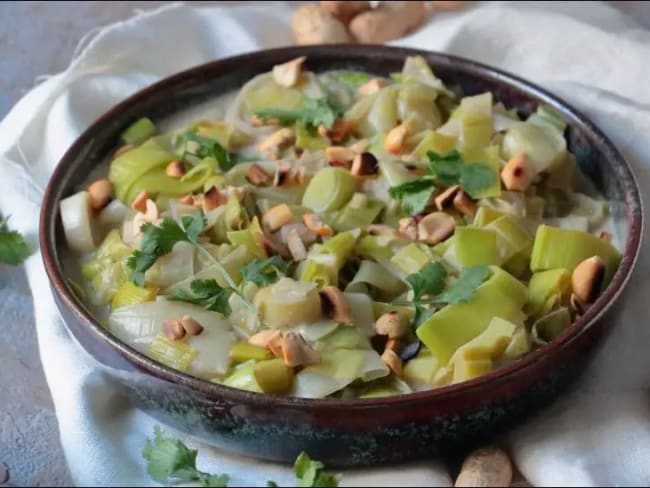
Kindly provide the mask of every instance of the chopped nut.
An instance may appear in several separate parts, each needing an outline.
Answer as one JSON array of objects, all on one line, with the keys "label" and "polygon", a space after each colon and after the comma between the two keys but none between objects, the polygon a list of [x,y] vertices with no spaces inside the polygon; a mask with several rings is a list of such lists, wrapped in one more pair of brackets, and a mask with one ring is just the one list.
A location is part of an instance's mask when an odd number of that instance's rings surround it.
[{"label": "chopped nut", "polygon": [[282,349],[283,335],[281,331],[268,329],[259,332],[250,337],[248,341],[250,344],[269,349],[276,357],[282,356]]},{"label": "chopped nut", "polygon": [[295,230],[302,241],[307,247],[317,241],[318,235],[314,232],[307,228],[305,224],[301,222],[294,222],[296,223],[285,224],[280,230],[280,234],[281,240],[285,243],[287,243],[289,233]]},{"label": "chopped nut", "polygon": [[164,335],[173,341],[177,341],[181,339],[185,336],[186,332],[181,323],[177,320],[165,320],[162,325],[162,331]]},{"label": "chopped nut", "polygon": [[389,1],[387,2],[380,2],[377,8],[361,13],[353,18],[348,25],[348,30],[359,43],[366,44],[381,44],[398,38],[415,29],[423,23],[426,17],[425,1],[405,1],[395,2]]},{"label": "chopped nut", "polygon": [[477,211],[477,206],[475,202],[463,191],[459,191],[454,198],[453,203],[456,209],[465,215],[469,217],[473,217]]},{"label": "chopped nut", "polygon": [[605,262],[598,256],[592,256],[577,265],[572,274],[572,289],[578,300],[584,303],[591,303],[595,301],[600,292],[604,282],[605,272]]},{"label": "chopped nut", "polygon": [[534,165],[529,161],[527,155],[521,151],[508,161],[501,172],[501,178],[505,186],[508,190],[521,191],[526,191],[535,178],[536,172]]},{"label": "chopped nut", "polygon": [[302,73],[302,67],[306,59],[306,56],[301,56],[285,63],[274,66],[272,71],[275,82],[282,86],[290,88],[296,85],[300,81]]},{"label": "chopped nut", "polygon": [[458,9],[463,7],[465,3],[464,1],[456,0],[436,0],[431,2],[434,8],[442,10],[453,10]]},{"label": "chopped nut", "polygon": [[184,196],[179,199],[179,203],[192,206],[194,205],[194,196],[191,194],[189,194]]},{"label": "chopped nut", "polygon": [[216,186],[212,186],[203,196],[201,204],[202,209],[204,213],[207,213],[221,205],[226,203],[227,199],[225,196],[220,193]]},{"label": "chopped nut", "polygon": [[320,354],[310,347],[299,333],[291,331],[284,333],[282,339],[282,354],[285,365],[290,367],[301,366],[306,366],[312,364],[316,364],[320,362]]},{"label": "chopped nut", "polygon": [[372,9],[370,2],[366,1],[347,1],[321,1],[320,5],[322,9],[328,12],[342,22],[347,25],[348,22],[359,13]]},{"label": "chopped nut", "polygon": [[389,338],[387,342],[386,343],[384,350],[388,349],[393,351],[394,352],[399,356],[401,352],[402,348],[402,343],[400,339],[396,338]]},{"label": "chopped nut", "polygon": [[329,162],[336,162],[343,163],[346,167],[355,158],[356,154],[350,149],[346,147],[342,146],[331,146],[325,149],[326,157]]},{"label": "chopped nut", "polygon": [[329,129],[323,125],[319,125],[317,130],[320,136],[330,139],[334,143],[339,143],[353,130],[354,126],[353,122],[342,119],[337,119],[331,128]]},{"label": "chopped nut", "polygon": [[395,375],[400,376],[402,375],[402,362],[400,358],[393,350],[386,348],[381,356],[381,358],[383,361],[390,369]]},{"label": "chopped nut", "polygon": [[386,80],[381,78],[373,78],[359,86],[357,90],[357,94],[362,96],[366,96],[375,93],[387,85]]},{"label": "chopped nut", "polygon": [[402,337],[409,331],[409,324],[407,319],[397,311],[391,311],[385,313],[379,317],[375,323],[375,330],[378,335],[385,335],[392,339],[397,339]]},{"label": "chopped nut", "polygon": [[246,178],[251,184],[258,186],[264,185],[269,183],[271,179],[271,175],[265,171],[263,167],[255,163],[250,166],[247,171]]},{"label": "chopped nut", "polygon": [[335,17],[323,9],[318,5],[305,5],[296,10],[291,22],[291,26],[294,38],[297,44],[302,45],[334,43],[349,43],[351,39],[345,25]]},{"label": "chopped nut", "polygon": [[307,258],[307,250],[304,243],[300,237],[297,230],[293,229],[288,233],[287,238],[287,245],[290,252],[294,261],[298,262],[303,260]]},{"label": "chopped nut", "polygon": [[280,204],[271,208],[263,215],[262,220],[263,225],[271,232],[274,232],[279,229],[284,225],[293,222],[294,216],[287,204]]},{"label": "chopped nut", "polygon": [[586,304],[582,303],[573,292],[570,297],[570,305],[571,309],[575,314],[579,316],[584,314],[587,308]]},{"label": "chopped nut", "polygon": [[392,129],[387,133],[385,137],[384,144],[386,151],[392,154],[397,154],[401,153],[404,148],[404,143],[406,138],[407,132],[407,128],[405,124],[400,124]]},{"label": "chopped nut", "polygon": [[99,210],[105,207],[111,201],[112,187],[112,183],[107,179],[100,179],[89,185],[88,190],[90,204],[93,209]]},{"label": "chopped nut", "polygon": [[339,323],[353,326],[350,312],[349,304],[343,292],[338,287],[332,286],[326,286],[321,289],[319,293],[321,301],[322,310],[325,316]]},{"label": "chopped nut", "polygon": [[188,315],[184,315],[181,319],[180,322],[187,335],[192,336],[197,336],[201,334],[204,329],[202,325],[197,321]]},{"label": "chopped nut", "polygon": [[182,161],[178,160],[172,160],[167,166],[165,171],[167,176],[173,177],[175,178],[179,178],[185,175],[185,167]]},{"label": "chopped nut", "polygon": [[114,158],[116,158],[122,154],[136,147],[135,146],[134,144],[126,144],[118,148],[114,154]]},{"label": "chopped nut", "polygon": [[257,128],[258,127],[278,125],[279,121],[277,118],[263,118],[256,115],[253,115],[250,122],[252,126]]},{"label": "chopped nut", "polygon": [[607,242],[611,242],[612,240],[612,234],[607,231],[603,230],[599,233],[598,237],[604,240]]},{"label": "chopped nut", "polygon": [[144,190],[137,195],[132,203],[131,208],[139,212],[144,213],[146,210],[146,203],[148,199],[148,195]]},{"label": "chopped nut", "polygon": [[334,233],[332,229],[324,223],[320,217],[316,213],[308,212],[303,215],[303,221],[309,230],[315,233],[320,236],[330,236]]},{"label": "chopped nut", "polygon": [[273,186],[280,187],[284,186],[291,183],[291,166],[285,163],[281,163],[277,165],[277,166],[273,182]]},{"label": "chopped nut", "polygon": [[441,211],[450,206],[453,202],[457,194],[460,190],[460,185],[455,185],[450,187],[445,190],[440,194],[434,198],[434,202],[437,209]]},{"label": "chopped nut", "polygon": [[265,233],[262,240],[263,247],[267,255],[272,255],[276,254],[284,258],[290,258],[291,256],[289,251],[285,244],[278,239],[276,235]]},{"label": "chopped nut", "polygon": [[403,236],[411,240],[418,240],[418,225],[415,219],[411,217],[407,217],[399,220],[399,233]]},{"label": "chopped nut", "polygon": [[509,486],[512,480],[512,466],[508,455],[502,450],[495,447],[486,447],[475,451],[469,454],[463,463],[461,469],[454,486],[459,487]]},{"label": "chopped nut", "polygon": [[434,246],[450,237],[455,232],[455,221],[453,217],[444,212],[434,212],[421,219],[417,225],[417,230],[418,240]]},{"label": "chopped nut", "polygon": [[351,169],[351,173],[357,176],[361,176],[376,175],[378,172],[378,162],[376,157],[372,153],[368,152],[364,152],[356,155],[353,160]]},{"label": "chopped nut", "polygon": [[279,155],[279,151],[287,147],[295,142],[295,134],[292,129],[285,127],[269,135],[260,142],[257,147],[258,152],[262,154],[268,153],[272,159],[276,159]]},{"label": "chopped nut", "polygon": [[352,150],[356,153],[359,154],[365,152],[369,146],[371,142],[367,139],[361,139],[348,146],[348,148]]}]

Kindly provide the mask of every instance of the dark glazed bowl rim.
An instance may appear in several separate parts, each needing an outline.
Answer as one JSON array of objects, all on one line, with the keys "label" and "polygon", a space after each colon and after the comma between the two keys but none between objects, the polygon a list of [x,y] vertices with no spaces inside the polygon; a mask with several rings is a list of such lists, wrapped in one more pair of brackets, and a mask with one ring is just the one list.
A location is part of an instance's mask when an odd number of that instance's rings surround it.
[{"label": "dark glazed bowl rim", "polygon": [[[608,138],[584,115],[560,98],[533,84],[507,72],[464,58],[428,51],[384,46],[332,45],[286,47],[252,52],[203,64],[180,72],[148,86],[111,108],[96,120],[65,153],[50,179],[44,197],[40,220],[39,238],[44,264],[53,289],[60,300],[60,306],[66,307],[99,339],[107,343],[137,368],[158,377],[196,390],[210,397],[221,398],[232,402],[252,405],[301,408],[316,407],[320,409],[365,408],[422,404],[455,397],[475,400],[483,394],[487,399],[492,388],[506,383],[514,377],[527,374],[539,363],[549,363],[560,351],[570,347],[578,337],[589,332],[591,325],[598,321],[619,296],[630,277],[639,252],[643,225],[642,206],[637,182],[629,165]],[[578,318],[560,337],[509,365],[473,380],[431,390],[395,396],[369,399],[340,400],[336,399],[310,399],[262,394],[237,389],[200,379],[170,368],[147,357],[128,346],[101,326],[78,299],[67,281],[57,254],[55,229],[58,216],[58,196],[61,192],[61,181],[67,167],[77,159],[81,150],[114,117],[138,101],[171,89],[182,81],[192,79],[202,80],[222,71],[221,67],[229,64],[248,65],[259,61],[270,55],[289,59],[299,56],[318,56],[335,60],[353,56],[388,57],[422,55],[431,63],[449,66],[475,76],[485,77],[540,99],[561,111],[572,123],[581,125],[597,143],[600,150],[604,152],[610,166],[619,166],[619,174],[626,189],[625,202],[628,233],[621,263],[608,287],[584,315]]]}]

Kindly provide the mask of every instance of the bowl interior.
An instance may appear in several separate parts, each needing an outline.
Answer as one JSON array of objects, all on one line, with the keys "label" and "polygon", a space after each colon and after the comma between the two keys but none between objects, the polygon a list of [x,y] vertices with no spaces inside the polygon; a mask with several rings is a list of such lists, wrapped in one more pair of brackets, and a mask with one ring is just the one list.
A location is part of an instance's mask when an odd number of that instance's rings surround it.
[{"label": "bowl interior", "polygon": [[[607,291],[603,293],[594,306],[561,337],[547,347],[553,347],[578,333],[603,312],[619,293],[629,274],[638,251],[641,228],[641,207],[638,191],[631,170],[616,150],[597,128],[563,101],[516,77],[480,64],[451,56],[417,50],[372,46],[318,46],[312,47],[284,48],[248,54],[211,63],[177,74],[143,90],[110,110],[96,121],[67,152],[52,178],[45,197],[41,225],[41,244],[50,278],[66,303],[98,333],[106,338],[106,334],[76,297],[65,279],[67,271],[64,266],[65,242],[58,214],[58,202],[83,187],[89,174],[110,154],[117,148],[119,135],[124,128],[139,117],[146,116],[156,122],[206,101],[216,96],[239,88],[255,75],[270,70],[274,65],[300,55],[307,55],[307,69],[319,72],[334,69],[356,69],[385,76],[400,71],[406,56],[416,54],[424,56],[437,74],[446,84],[460,86],[465,96],[489,91],[508,108],[516,108],[521,114],[529,114],[540,104],[549,104],[563,114],[569,125],[567,135],[569,149],[575,154],[580,170],[593,181],[600,192],[613,202],[612,213],[622,232],[621,241],[624,245],[624,259]],[[157,374],[177,379],[202,389],[228,388],[191,378],[160,365],[150,366],[152,362],[113,338],[111,342],[117,344],[142,366],[154,369]],[[430,396],[450,389],[471,388],[473,384],[484,382],[495,376],[502,376],[536,360],[545,351],[543,347],[516,363],[471,382],[413,395]],[[381,399],[361,401],[378,403]]]}]

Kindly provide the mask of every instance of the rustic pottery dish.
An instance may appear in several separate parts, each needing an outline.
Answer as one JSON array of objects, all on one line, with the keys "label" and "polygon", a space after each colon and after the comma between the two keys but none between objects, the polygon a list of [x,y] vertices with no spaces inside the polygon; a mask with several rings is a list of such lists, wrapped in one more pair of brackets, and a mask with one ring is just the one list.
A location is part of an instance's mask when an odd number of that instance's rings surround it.
[{"label": "rustic pottery dish", "polygon": [[[166,423],[224,449],[254,457],[289,462],[302,450],[332,466],[354,466],[415,459],[446,452],[499,434],[528,415],[539,412],[578,377],[603,337],[615,327],[617,309],[623,305],[623,289],[632,271],[639,248],[642,229],[642,213],[639,192],[630,167],[606,137],[588,119],[561,100],[520,78],[490,67],[456,57],[429,52],[381,46],[315,46],[262,51],[208,63],[171,76],[135,94],[100,117],[67,151],[53,174],[43,202],[40,226],[40,239],[45,265],[57,304],[71,335],[96,359],[105,373],[136,405]],[[580,167],[607,199],[618,203],[613,217],[624,230],[623,257],[612,281],[593,305],[558,338],[512,364],[474,380],[433,390],[385,398],[345,400],[314,400],[266,395],[239,390],[186,375],[147,358],[110,334],[78,299],[65,276],[65,245],[59,217],[59,202],[80,187],[94,168],[117,147],[119,134],[133,121],[145,115],[157,121],[234,88],[275,65],[298,56],[307,56],[309,70],[356,69],[385,76],[400,69],[407,55],[421,54],[445,83],[459,85],[466,95],[489,91],[499,100],[527,115],[539,104],[546,104],[560,112],[569,125],[566,137]]]}]

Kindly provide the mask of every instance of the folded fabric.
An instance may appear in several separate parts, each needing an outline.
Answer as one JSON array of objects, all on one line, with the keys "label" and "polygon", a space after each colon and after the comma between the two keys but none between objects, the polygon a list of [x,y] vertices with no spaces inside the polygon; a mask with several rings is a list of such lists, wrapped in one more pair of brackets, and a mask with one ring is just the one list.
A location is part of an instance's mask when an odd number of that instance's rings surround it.
[{"label": "folded fabric", "polygon": [[[291,44],[289,22],[294,5],[277,1],[272,8],[256,6],[231,8],[197,7],[173,4],[100,30],[65,72],[51,77],[28,93],[0,124],[0,212],[13,215],[11,224],[35,243],[42,192],[58,160],[76,137],[106,109],[137,90],[165,76],[200,63],[248,51]],[[478,5],[461,12],[438,15],[417,32],[393,44],[447,52],[501,67],[542,85],[586,112],[614,141],[634,166],[643,193],[650,193],[650,141],[650,84],[650,32],[603,3],[507,2]],[[637,269],[629,286],[627,306],[615,330],[575,391],[508,436],[514,460],[526,478],[536,485],[581,485],[646,484],[650,482],[650,416],[646,389],[650,375],[650,329],[643,321],[649,287],[650,253],[645,241]],[[140,453],[156,422],[132,406],[107,385],[93,360],[68,336],[56,309],[38,252],[26,262],[26,271],[33,294],[40,353],[57,414],[63,447],[73,480],[77,485],[150,485]],[[295,483],[290,467],[236,456],[200,444],[178,432],[169,431],[200,451],[198,462],[202,469],[231,475],[233,485],[264,485],[269,478],[282,485]],[[446,486],[452,482],[441,461],[345,471],[342,486],[379,486],[383,485]]]}]

